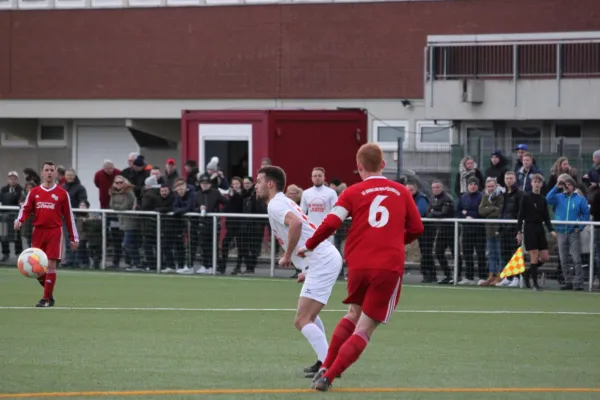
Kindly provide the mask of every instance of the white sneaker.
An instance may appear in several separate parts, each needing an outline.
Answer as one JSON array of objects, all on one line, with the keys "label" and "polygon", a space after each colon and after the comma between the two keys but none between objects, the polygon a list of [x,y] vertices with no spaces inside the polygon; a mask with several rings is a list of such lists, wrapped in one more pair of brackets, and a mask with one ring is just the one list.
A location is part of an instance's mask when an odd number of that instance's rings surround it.
[{"label": "white sneaker", "polygon": [[207,268],[206,270],[206,274],[211,275],[213,274],[213,268]]},{"label": "white sneaker", "polygon": [[161,270],[161,273],[171,273],[176,272],[176,270],[172,268],[166,268]]},{"label": "white sneaker", "polygon": [[200,266],[196,271],[195,273],[198,274],[206,274],[207,272],[207,268],[203,266]]},{"label": "white sneaker", "polygon": [[511,284],[511,281],[507,278],[506,277],[502,279],[502,281],[494,285],[497,287],[501,287],[508,286]]},{"label": "white sneaker", "polygon": [[468,278],[464,278],[458,282],[458,285],[474,285],[477,283],[473,280],[467,279]]},{"label": "white sneaker", "polygon": [[511,287],[520,287],[520,278],[518,277],[514,277],[512,281],[508,286]]},{"label": "white sneaker", "polygon": [[192,274],[194,273],[193,269],[191,269],[186,266],[186,267],[179,269],[175,272],[178,274]]}]

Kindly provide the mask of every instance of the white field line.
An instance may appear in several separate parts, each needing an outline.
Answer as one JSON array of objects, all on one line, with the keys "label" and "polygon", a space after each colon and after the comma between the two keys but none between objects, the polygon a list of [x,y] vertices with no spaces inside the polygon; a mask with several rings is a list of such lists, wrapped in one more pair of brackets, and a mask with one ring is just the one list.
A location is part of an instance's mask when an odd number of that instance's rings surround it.
[{"label": "white field line", "polygon": [[[132,311],[177,312],[296,312],[296,308],[165,308],[143,307],[53,307],[52,310],[73,311]],[[600,316],[600,312],[551,311],[543,311],[527,310],[523,311],[503,310],[416,310],[396,310],[397,313],[434,314],[469,314],[492,315],[569,315],[592,316]],[[35,307],[13,306],[0,306],[0,310],[36,310],[39,309]],[[333,312],[340,313],[348,311],[343,309],[329,309],[325,308],[320,312]]]}]

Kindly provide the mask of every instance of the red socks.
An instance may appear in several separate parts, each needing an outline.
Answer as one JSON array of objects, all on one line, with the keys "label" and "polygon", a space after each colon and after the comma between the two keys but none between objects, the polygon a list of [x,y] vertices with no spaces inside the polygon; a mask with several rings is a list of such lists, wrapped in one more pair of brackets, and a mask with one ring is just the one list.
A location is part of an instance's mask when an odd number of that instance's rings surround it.
[{"label": "red socks", "polygon": [[53,292],[57,277],[57,276],[56,272],[47,272],[45,275],[44,293],[43,298],[49,301],[52,296],[53,296]]},{"label": "red socks", "polygon": [[45,283],[46,275],[44,272],[44,274],[38,277],[37,278],[37,279],[39,283],[42,287],[45,287]]},{"label": "red socks", "polygon": [[339,350],[339,353],[333,364],[324,375],[331,383],[338,376],[340,375],[357,360],[365,349],[369,341],[369,338],[365,332],[356,332],[345,342]]},{"label": "red socks", "polygon": [[341,347],[351,336],[354,331],[356,324],[345,316],[340,320],[333,333],[326,358],[322,365],[323,368],[328,368],[333,364],[337,357]]}]

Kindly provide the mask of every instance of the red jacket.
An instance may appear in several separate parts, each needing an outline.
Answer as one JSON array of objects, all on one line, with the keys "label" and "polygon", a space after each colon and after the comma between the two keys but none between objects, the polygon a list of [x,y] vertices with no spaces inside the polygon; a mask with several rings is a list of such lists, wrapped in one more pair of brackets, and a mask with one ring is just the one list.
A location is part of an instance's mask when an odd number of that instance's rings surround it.
[{"label": "red jacket", "polygon": [[99,190],[99,195],[100,207],[103,209],[108,209],[109,207],[110,198],[109,191],[112,186],[115,177],[120,174],[121,170],[115,169],[112,175],[106,174],[103,169],[98,170],[94,177],[94,183]]}]

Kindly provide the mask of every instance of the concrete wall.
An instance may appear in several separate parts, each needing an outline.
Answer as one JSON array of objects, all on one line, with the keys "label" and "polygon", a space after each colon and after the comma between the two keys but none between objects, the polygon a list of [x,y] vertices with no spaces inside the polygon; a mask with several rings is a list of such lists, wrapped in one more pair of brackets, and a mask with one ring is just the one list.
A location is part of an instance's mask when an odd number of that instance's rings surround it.
[{"label": "concrete wall", "polygon": [[433,82],[433,93],[431,89],[432,82],[427,82],[425,94],[425,115],[427,119],[481,120],[578,119],[597,119],[600,108],[600,79],[562,79],[559,85],[556,79],[519,79],[516,85],[516,105],[515,101],[515,86],[512,80],[483,80],[484,94],[483,104],[472,104],[462,101],[463,86],[461,80],[437,80]]}]

